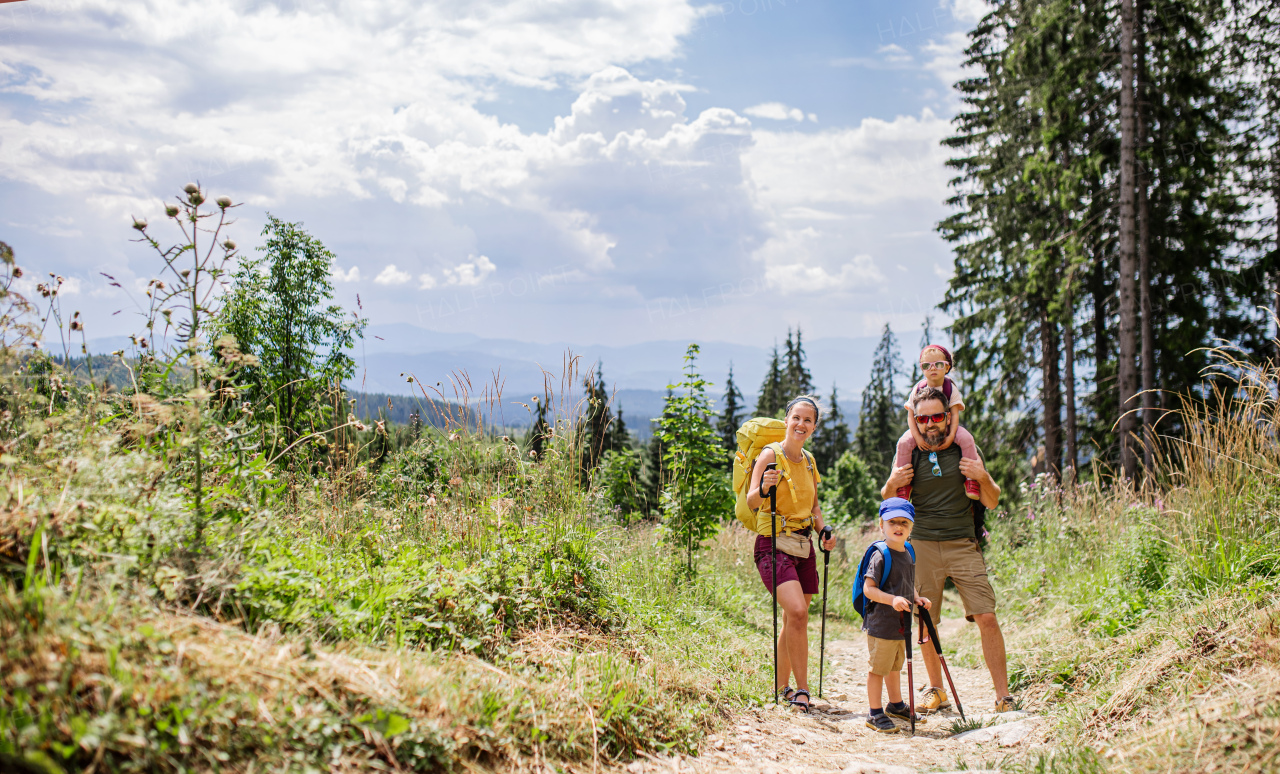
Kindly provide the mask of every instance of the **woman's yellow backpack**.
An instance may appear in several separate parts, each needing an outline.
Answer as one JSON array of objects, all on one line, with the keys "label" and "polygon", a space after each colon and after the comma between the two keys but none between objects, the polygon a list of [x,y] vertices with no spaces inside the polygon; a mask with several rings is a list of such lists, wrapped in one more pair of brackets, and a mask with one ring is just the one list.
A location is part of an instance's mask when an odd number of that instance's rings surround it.
[{"label": "woman's yellow backpack", "polygon": [[[757,459],[764,449],[772,445],[780,445],[785,438],[786,428],[783,420],[766,417],[748,419],[736,432],[737,449],[733,464],[732,482],[735,495],[735,515],[748,530],[759,533],[757,522],[757,511],[747,507],[747,496],[751,481],[753,469]],[[787,479],[790,473],[785,456],[776,448],[775,453],[782,462],[782,476]],[[810,470],[815,472],[812,456],[805,450],[806,461]]]}]

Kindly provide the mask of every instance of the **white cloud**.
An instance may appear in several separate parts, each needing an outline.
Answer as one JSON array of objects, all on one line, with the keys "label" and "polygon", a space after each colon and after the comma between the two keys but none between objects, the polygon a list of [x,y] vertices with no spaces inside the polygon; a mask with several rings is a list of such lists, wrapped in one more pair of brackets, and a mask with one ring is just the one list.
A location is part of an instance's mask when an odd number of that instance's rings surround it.
[{"label": "white cloud", "polygon": [[488,257],[481,255],[477,256],[471,256],[469,260],[451,268],[447,268],[443,271],[448,285],[475,286],[479,284],[497,269]]},{"label": "white cloud", "polygon": [[952,15],[959,20],[967,24],[972,24],[980,20],[991,10],[991,6],[984,0],[955,0],[951,3]]},{"label": "white cloud", "polygon": [[882,285],[885,278],[870,255],[859,255],[837,267],[834,272],[820,266],[807,266],[801,263],[787,264],[769,264],[765,270],[766,285],[785,294],[805,293],[813,295],[831,291],[866,291],[872,287]]},{"label": "white cloud", "polygon": [[775,120],[783,120],[802,121],[806,118],[804,112],[797,108],[792,108],[780,102],[769,102],[746,108],[743,112],[750,116]]},{"label": "white cloud", "polygon": [[375,277],[374,282],[381,285],[402,285],[410,281],[411,277],[410,273],[397,269],[396,264],[389,264]]},{"label": "white cloud", "polygon": [[335,282],[342,283],[352,283],[360,280],[360,271],[358,266],[353,266],[348,270],[344,271],[335,264],[331,268],[331,274]]},{"label": "white cloud", "polygon": [[900,116],[891,121],[866,118],[857,127],[812,133],[756,131],[754,147],[743,156],[757,205],[770,222],[771,234],[752,254],[770,286],[785,294],[836,292],[874,294],[883,290],[886,280],[880,266],[898,263],[902,251],[937,239],[920,224],[932,224],[945,215],[948,177],[944,162],[948,155],[939,141],[950,132],[950,124],[926,109],[920,116]]},{"label": "white cloud", "polygon": [[930,57],[924,64],[925,69],[937,76],[945,85],[949,96],[955,101],[957,94],[950,88],[961,80],[972,76],[972,70],[965,68],[964,63],[967,58],[965,51],[970,42],[967,33],[958,31],[947,34],[939,41],[931,39],[924,44],[920,50]]},{"label": "white cloud", "polygon": [[880,47],[877,51],[885,61],[891,64],[904,64],[913,61],[913,57],[903,48],[896,44],[889,44]]},{"label": "white cloud", "polygon": [[419,275],[419,290],[429,290],[434,288],[438,285],[436,280],[430,273],[424,273]]}]

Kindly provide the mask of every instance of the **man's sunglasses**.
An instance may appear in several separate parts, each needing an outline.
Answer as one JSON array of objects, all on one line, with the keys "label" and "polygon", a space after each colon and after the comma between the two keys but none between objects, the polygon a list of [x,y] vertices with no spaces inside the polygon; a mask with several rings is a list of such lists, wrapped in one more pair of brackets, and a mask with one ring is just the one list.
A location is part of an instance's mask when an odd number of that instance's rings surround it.
[{"label": "man's sunglasses", "polygon": [[925,362],[920,363],[923,370],[929,370],[940,369],[949,364],[944,360],[943,361]]},{"label": "man's sunglasses", "polygon": [[916,415],[916,421],[918,425],[926,425],[932,423],[942,423],[947,419],[948,415],[946,412],[929,415]]}]

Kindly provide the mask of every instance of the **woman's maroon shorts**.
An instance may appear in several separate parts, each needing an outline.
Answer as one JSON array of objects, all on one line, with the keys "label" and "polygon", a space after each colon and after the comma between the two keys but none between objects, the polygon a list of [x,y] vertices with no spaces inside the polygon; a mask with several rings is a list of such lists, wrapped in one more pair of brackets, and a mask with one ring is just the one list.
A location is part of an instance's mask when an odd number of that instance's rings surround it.
[{"label": "woman's maroon shorts", "polygon": [[[799,581],[804,594],[816,594],[819,590],[819,577],[816,566],[816,552],[810,539],[809,557],[802,559],[786,554],[781,551],[777,551],[777,581],[779,585],[789,581]],[[766,589],[772,592],[773,570],[771,562],[771,540],[769,536],[758,536],[755,544],[754,555],[756,565]]]}]

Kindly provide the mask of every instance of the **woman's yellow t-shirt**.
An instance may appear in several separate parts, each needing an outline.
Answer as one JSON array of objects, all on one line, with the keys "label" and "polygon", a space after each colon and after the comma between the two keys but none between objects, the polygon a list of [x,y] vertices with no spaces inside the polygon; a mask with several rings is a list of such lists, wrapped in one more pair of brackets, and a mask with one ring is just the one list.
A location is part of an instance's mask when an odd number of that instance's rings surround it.
[{"label": "woman's yellow t-shirt", "polygon": [[[779,534],[812,526],[812,510],[816,492],[816,484],[821,480],[811,455],[803,450],[804,462],[794,462],[787,460],[782,450],[771,444],[780,470],[784,473],[777,486],[777,529]],[[766,536],[772,534],[769,502],[767,497],[757,512],[757,533]]]}]

